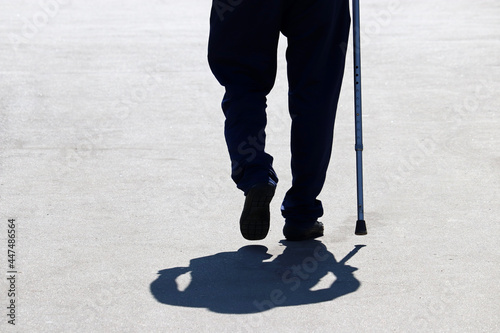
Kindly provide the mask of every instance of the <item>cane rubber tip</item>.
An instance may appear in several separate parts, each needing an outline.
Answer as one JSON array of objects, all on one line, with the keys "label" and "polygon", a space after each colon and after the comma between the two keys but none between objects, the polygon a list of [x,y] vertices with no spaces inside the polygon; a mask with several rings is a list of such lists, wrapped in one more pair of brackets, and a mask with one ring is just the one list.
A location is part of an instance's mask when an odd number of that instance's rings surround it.
[{"label": "cane rubber tip", "polygon": [[366,235],[367,233],[366,222],[363,220],[357,220],[356,223],[355,234],[358,235]]}]

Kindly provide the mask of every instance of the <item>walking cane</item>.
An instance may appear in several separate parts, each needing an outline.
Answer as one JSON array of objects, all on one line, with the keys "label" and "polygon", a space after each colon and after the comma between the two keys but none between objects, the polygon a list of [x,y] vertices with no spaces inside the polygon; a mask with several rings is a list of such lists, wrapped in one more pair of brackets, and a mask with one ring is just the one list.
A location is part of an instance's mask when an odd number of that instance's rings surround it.
[{"label": "walking cane", "polygon": [[366,223],[364,219],[363,185],[362,156],[363,147],[362,134],[362,114],[361,91],[361,79],[360,28],[359,0],[352,0],[353,22],[353,36],[354,74],[355,124],[355,140],[356,162],[357,184],[357,218],[355,232],[356,235],[366,235],[367,233]]}]

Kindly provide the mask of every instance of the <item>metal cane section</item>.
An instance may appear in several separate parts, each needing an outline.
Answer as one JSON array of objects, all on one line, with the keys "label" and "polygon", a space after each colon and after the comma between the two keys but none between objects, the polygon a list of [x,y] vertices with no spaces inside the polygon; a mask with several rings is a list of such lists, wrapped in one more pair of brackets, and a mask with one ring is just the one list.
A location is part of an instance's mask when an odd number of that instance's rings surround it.
[{"label": "metal cane section", "polygon": [[361,77],[361,56],[360,33],[360,23],[359,0],[352,0],[353,20],[353,38],[354,44],[353,48],[354,64],[355,116],[355,140],[356,162],[357,186],[357,215],[358,219],[355,234],[362,235],[367,233],[364,218],[363,185],[363,172],[362,153],[363,149],[362,128],[362,122]]}]

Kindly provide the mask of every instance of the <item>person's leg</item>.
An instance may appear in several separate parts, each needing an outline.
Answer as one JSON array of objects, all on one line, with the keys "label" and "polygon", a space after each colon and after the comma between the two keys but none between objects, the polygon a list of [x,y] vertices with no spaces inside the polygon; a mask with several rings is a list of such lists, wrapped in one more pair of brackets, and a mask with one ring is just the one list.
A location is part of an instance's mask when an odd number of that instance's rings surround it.
[{"label": "person's leg", "polygon": [[214,1],[211,13],[208,58],[211,70],[226,91],[221,105],[225,116],[225,135],[232,166],[231,176],[239,188],[247,194],[253,185],[270,182],[276,185],[278,180],[272,166],[273,158],[265,152],[266,97],[274,85],[277,65],[277,47],[279,35],[280,0],[227,0],[223,1]]},{"label": "person's leg", "polygon": [[270,224],[269,204],[274,194],[278,179],[272,167],[272,157],[265,152],[266,97],[274,85],[277,65],[277,48],[280,30],[281,0],[227,0],[213,2],[210,24],[210,31],[208,59],[213,73],[226,90],[222,104],[225,117],[225,135],[232,166],[231,177],[246,196],[243,210],[240,220],[240,229],[243,237],[249,240],[258,240],[266,237]]},{"label": "person's leg", "polygon": [[323,212],[322,204],[317,198],[323,187],[330,158],[333,139],[333,131],[338,99],[344,72],[345,58],[345,46],[347,45],[350,22],[349,5],[347,0],[296,0],[289,5],[283,20],[282,31],[288,39],[287,57],[289,88],[289,107],[292,120],[291,149],[292,186],[286,194],[282,207],[282,214],[285,218],[287,225],[305,229],[312,227]]}]

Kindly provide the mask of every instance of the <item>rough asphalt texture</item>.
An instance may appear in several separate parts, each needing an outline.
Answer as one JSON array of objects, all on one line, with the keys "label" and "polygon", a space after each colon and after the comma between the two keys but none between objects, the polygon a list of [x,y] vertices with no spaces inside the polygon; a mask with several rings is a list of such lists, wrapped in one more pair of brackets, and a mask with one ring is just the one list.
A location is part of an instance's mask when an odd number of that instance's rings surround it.
[{"label": "rough asphalt texture", "polygon": [[[8,219],[15,219],[15,298],[9,298],[10,280],[0,279],[0,331],[35,332],[487,332],[500,332],[500,254],[499,245],[500,171],[499,100],[500,82],[500,5],[499,1],[361,0],[365,179],[365,212],[369,234],[362,237],[353,235],[356,218],[352,59],[349,55],[337,120],[334,153],[321,199],[325,207],[325,237],[298,246],[283,242],[280,203],[290,185],[285,40],[280,43],[278,80],[269,100],[268,151],[273,155],[280,182],[271,207],[271,229],[265,241],[249,242],[240,237],[238,221],[244,199],[229,178],[229,162],[223,136],[223,116],[219,106],[223,90],[211,75],[206,59],[210,1],[195,0],[55,1],[3,1],[0,5],[0,251],[1,273],[8,276]],[[8,323],[9,300],[15,299],[15,326]]]}]

